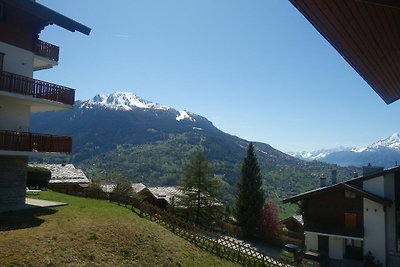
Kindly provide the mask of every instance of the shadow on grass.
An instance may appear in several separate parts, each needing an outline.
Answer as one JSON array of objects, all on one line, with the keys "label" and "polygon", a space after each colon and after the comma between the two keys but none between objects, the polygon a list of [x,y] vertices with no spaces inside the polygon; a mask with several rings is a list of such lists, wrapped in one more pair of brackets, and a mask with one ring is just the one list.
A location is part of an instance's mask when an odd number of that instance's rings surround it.
[{"label": "shadow on grass", "polygon": [[0,231],[7,231],[21,229],[36,227],[40,226],[45,220],[38,217],[45,215],[50,215],[54,214],[58,211],[46,208],[35,208],[37,209],[23,210],[11,212],[0,213]]}]

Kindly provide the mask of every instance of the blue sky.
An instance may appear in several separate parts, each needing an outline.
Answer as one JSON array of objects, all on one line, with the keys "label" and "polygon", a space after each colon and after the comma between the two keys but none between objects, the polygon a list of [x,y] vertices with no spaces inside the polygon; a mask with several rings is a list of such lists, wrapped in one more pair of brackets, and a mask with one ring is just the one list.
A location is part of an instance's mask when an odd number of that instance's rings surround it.
[{"label": "blue sky", "polygon": [[223,131],[253,141],[265,142],[282,151],[297,151],[342,146],[355,146],[360,147],[399,131],[397,124],[400,107],[400,101],[387,105],[287,0],[196,0],[165,0],[65,1],[37,0],[47,6],[92,28],[92,32],[89,37],[79,33],[72,33],[56,26],[48,26],[40,35],[41,39],[60,46],[60,61],[57,67],[35,73],[35,77],[77,89],[76,99],[88,99],[99,93],[109,93],[117,91],[131,91],[145,99],[167,105],[180,110],[184,109],[206,117]]}]

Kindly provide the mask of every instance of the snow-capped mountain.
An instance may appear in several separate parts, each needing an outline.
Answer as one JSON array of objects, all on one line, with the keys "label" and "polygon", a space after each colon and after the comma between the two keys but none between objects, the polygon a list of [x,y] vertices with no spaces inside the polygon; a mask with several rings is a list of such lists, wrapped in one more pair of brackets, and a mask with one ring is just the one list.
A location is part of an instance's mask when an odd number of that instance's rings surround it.
[{"label": "snow-capped mountain", "polygon": [[106,95],[107,94],[98,94],[89,100],[83,101],[78,101],[78,107],[81,108],[91,109],[96,108],[116,110],[123,111],[131,111],[135,109],[152,110],[162,110],[166,111],[169,110],[173,112],[175,111],[177,112],[176,119],[178,121],[187,120],[195,122],[194,114],[187,111],[177,111],[174,109],[165,105],[145,100],[141,98],[135,94],[130,92],[117,92]]},{"label": "snow-capped mountain", "polygon": [[398,151],[400,151],[400,137],[399,133],[393,133],[393,134],[388,137],[388,138],[381,140],[378,141],[367,147],[363,150],[359,150],[360,152],[365,151],[373,151],[381,149],[388,149]]},{"label": "snow-capped mountain", "polygon": [[309,152],[305,151],[299,152],[288,152],[286,153],[294,157],[305,160],[320,160],[324,158],[328,155],[332,153],[344,151],[351,151],[352,149],[353,148],[343,147],[341,145],[341,147],[329,149],[322,149]]},{"label": "snow-capped mountain", "polygon": [[367,147],[357,148],[350,148],[342,147],[331,149],[325,149],[309,152],[289,152],[288,154],[297,158],[310,161],[315,160],[347,166],[351,165],[362,166],[370,163],[376,165],[381,165],[385,167],[390,167],[395,166],[396,162],[400,163],[400,137],[399,133],[394,133],[386,138],[373,143]]},{"label": "snow-capped mountain", "polygon": [[166,110],[170,109],[170,107],[156,103],[155,103],[142,99],[133,93],[127,92],[116,92],[108,95],[99,94],[94,97],[90,99],[85,101],[81,101],[79,105],[82,108],[89,108],[97,107],[109,109],[130,111],[136,108],[147,109],[153,109]]}]

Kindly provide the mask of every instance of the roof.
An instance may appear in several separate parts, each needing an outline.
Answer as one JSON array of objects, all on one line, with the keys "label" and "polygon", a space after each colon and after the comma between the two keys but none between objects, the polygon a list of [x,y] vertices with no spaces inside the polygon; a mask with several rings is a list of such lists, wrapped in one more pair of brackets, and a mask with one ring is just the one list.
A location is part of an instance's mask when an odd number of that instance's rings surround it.
[{"label": "roof", "polygon": [[364,181],[381,176],[384,176],[393,172],[400,171],[400,167],[397,167],[389,169],[377,173],[372,175],[357,178],[325,187],[319,188],[290,197],[283,200],[283,203],[293,203],[314,196],[337,190],[345,190],[350,191],[360,196],[380,204],[391,207],[390,206],[394,203],[390,200],[382,197],[364,190],[364,189],[354,185],[356,182]]},{"label": "roof", "polygon": [[160,187],[148,187],[147,189],[158,199],[164,199],[169,203],[171,203],[171,201],[174,197],[179,196],[180,196],[183,194],[181,190],[177,187],[173,186],[165,186],[167,187],[162,186]]},{"label": "roof", "polygon": [[20,9],[21,9],[30,14],[42,20],[48,24],[55,24],[63,28],[73,32],[78,31],[84,34],[89,35],[91,30],[90,28],[67,17],[57,12],[34,1],[30,0],[3,0],[1,1]]},{"label": "roof", "polygon": [[399,1],[389,0],[338,0],[332,1],[310,0],[289,0],[309,21],[321,34],[358,73],[375,91],[388,105],[400,98],[400,7]]},{"label": "roof", "polygon": [[29,166],[34,167],[38,167],[45,168],[51,171],[51,178],[49,182],[50,184],[65,183],[87,183],[91,182],[89,180],[81,169],[76,169],[74,165],[72,164],[41,164],[35,163],[33,164],[29,164]]}]

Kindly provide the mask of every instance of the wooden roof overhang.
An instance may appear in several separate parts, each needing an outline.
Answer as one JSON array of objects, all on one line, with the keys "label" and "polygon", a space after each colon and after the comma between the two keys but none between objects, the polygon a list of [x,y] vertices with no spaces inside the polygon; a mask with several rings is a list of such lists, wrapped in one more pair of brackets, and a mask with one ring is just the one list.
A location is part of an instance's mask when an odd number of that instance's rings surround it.
[{"label": "wooden roof overhang", "polygon": [[388,105],[400,98],[400,1],[392,0],[289,0],[309,21],[321,34],[376,92]]},{"label": "wooden roof overhang", "polygon": [[43,22],[44,26],[48,25],[55,24],[63,28],[73,32],[78,31],[84,34],[89,35],[91,30],[90,28],[67,17],[57,12],[34,1],[30,0],[1,0],[0,2],[3,2],[16,8],[20,9],[29,14],[37,18]]},{"label": "wooden roof overhang", "polygon": [[310,198],[314,196],[337,190],[346,190],[354,193],[360,196],[375,202],[381,204],[386,207],[387,206],[389,207],[393,205],[392,201],[381,197],[366,191],[361,188],[344,183],[341,183],[337,184],[317,189],[300,194],[283,200],[283,204],[290,203],[295,203],[304,199]]}]

